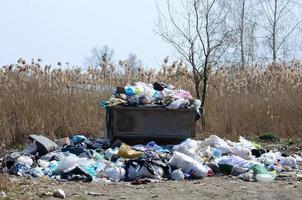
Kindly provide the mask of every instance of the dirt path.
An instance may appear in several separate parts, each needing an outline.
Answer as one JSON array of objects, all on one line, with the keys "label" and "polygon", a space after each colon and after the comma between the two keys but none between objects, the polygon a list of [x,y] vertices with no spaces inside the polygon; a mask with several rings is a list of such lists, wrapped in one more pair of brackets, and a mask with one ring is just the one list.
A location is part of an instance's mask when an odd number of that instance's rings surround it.
[{"label": "dirt path", "polygon": [[[167,182],[151,183],[144,185],[131,185],[128,183],[123,182],[114,184],[105,185],[101,183],[89,183],[69,182],[61,183],[46,179],[29,179],[14,177],[11,179],[14,184],[14,191],[8,192],[6,199],[57,199],[51,196],[51,194],[55,189],[63,189],[67,195],[66,199],[76,199],[80,200],[87,199],[104,199],[108,200],[131,199],[135,199],[139,200],[146,199],[165,199],[169,200],[202,199],[259,199],[267,200],[270,199],[301,199],[302,195],[302,181],[285,181],[277,180],[271,183],[245,182],[236,178],[227,176],[225,177],[210,177],[200,180],[176,182],[169,181]],[[88,195],[84,193],[93,192],[98,193],[98,196]]]}]

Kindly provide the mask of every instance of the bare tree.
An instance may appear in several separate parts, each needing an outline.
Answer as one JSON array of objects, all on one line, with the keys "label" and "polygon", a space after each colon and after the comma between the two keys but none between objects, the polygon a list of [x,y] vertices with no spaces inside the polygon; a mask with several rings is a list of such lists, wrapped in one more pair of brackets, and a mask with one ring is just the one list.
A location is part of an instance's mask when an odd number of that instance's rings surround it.
[{"label": "bare tree", "polygon": [[100,48],[98,47],[94,47],[91,51],[91,56],[85,58],[85,63],[83,63],[87,66],[95,68],[100,67],[102,68],[108,64],[111,60],[113,56],[114,52],[112,49],[111,49],[106,45]]},{"label": "bare tree", "polygon": [[136,71],[137,73],[138,68],[142,66],[142,63],[140,59],[138,59],[137,55],[132,53],[131,52],[128,56],[127,61],[127,63],[130,69],[132,75],[135,75]]},{"label": "bare tree", "polygon": [[[253,63],[255,55],[256,32],[257,28],[255,20],[256,16],[254,12],[253,6],[254,0],[239,0],[235,1],[230,1],[232,17],[230,19],[230,24],[232,24],[234,31],[234,35],[232,47],[227,55],[227,59],[240,64],[243,69],[246,63]],[[240,57],[240,61],[236,58]]]},{"label": "bare tree", "polygon": [[163,39],[165,41],[171,45],[178,54],[192,69],[192,79],[194,83],[196,95],[198,99],[201,99],[201,106],[204,107],[206,98],[207,89],[209,74],[214,66],[216,65],[224,53],[230,42],[231,34],[231,30],[227,24],[228,20],[227,19],[230,9],[224,0],[181,0],[175,1],[171,0],[167,0],[166,10],[165,15],[159,7],[158,10],[159,15],[156,27],[156,31]]},{"label": "bare tree", "polygon": [[287,42],[291,35],[301,23],[302,21],[297,19],[292,11],[297,4],[294,0],[259,0],[260,8],[264,15],[264,19],[259,21],[257,24],[266,32],[265,41],[269,48],[271,52],[272,56],[272,61],[275,63],[278,57],[279,52]]}]

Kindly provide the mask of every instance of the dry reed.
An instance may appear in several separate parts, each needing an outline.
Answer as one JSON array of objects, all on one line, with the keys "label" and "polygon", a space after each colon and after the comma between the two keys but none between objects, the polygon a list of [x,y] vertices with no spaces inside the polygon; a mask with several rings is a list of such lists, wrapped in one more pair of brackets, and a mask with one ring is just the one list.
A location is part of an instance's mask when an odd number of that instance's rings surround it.
[{"label": "dry reed", "polygon": [[[134,71],[126,65],[117,66],[109,62],[96,70],[91,68],[85,71],[75,67],[71,69],[54,69],[50,66],[37,63],[26,64],[24,60],[20,59],[17,64],[5,66],[0,70],[0,103],[1,107],[0,118],[0,139],[2,147],[20,142],[30,133],[39,132],[51,137],[60,137],[78,133],[100,137],[103,131],[103,124],[104,112],[98,105],[99,99],[108,99],[115,87],[138,81],[152,82],[157,81],[165,82],[190,91],[194,94],[193,85],[190,76],[190,71],[180,62],[163,65],[159,70],[146,70],[140,67]],[[236,66],[220,68],[211,72],[205,110],[206,124],[205,134],[214,133],[221,136],[230,137],[241,135],[255,135],[267,132],[284,137],[302,137],[302,64],[298,61],[293,61],[288,63],[263,67],[257,66],[246,66],[243,70]]]}]

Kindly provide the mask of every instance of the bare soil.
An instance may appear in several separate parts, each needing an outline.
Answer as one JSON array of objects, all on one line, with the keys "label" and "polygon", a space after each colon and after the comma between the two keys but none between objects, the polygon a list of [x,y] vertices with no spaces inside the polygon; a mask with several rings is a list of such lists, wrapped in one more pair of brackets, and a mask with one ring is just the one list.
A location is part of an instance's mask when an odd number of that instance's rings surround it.
[{"label": "bare soil", "polygon": [[[301,199],[302,195],[302,182],[298,180],[277,180],[270,183],[250,182],[246,182],[231,176],[209,177],[199,180],[174,182],[172,181],[166,181],[144,184],[146,185],[132,185],[128,182],[112,183],[111,184],[97,183],[67,182],[59,182],[48,179],[33,179],[11,176],[9,181],[13,183],[13,189],[5,194],[8,196],[4,199],[57,199],[51,195],[56,189],[63,189],[66,194],[66,199],[76,199],[80,200],[85,199],[104,199],[108,200],[129,199],[136,199],[140,200],[145,199],[165,199],[169,200],[200,199],[259,199],[267,200],[268,199]],[[98,194],[86,194],[92,192],[97,193]]]}]

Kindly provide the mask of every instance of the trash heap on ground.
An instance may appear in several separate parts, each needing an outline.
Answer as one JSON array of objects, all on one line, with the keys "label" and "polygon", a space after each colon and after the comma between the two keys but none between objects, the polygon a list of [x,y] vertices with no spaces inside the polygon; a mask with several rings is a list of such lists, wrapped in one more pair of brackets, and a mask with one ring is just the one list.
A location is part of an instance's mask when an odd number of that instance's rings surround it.
[{"label": "trash heap on ground", "polygon": [[195,108],[199,115],[199,110],[201,105],[201,101],[193,98],[190,92],[183,90],[179,89],[175,89],[174,85],[169,85],[164,83],[160,83],[156,82],[152,84],[148,84],[143,82],[137,82],[133,85],[127,85],[124,87],[117,87],[112,97],[107,102],[103,100],[102,105],[104,107],[108,106],[110,107],[119,105],[126,106],[135,106],[158,107],[164,107],[170,109]]},{"label": "trash heap on ground", "polygon": [[0,160],[2,171],[7,171],[12,174],[21,176],[40,177],[49,177],[56,180],[108,182],[130,181],[137,184],[153,180],[173,180],[177,181],[187,179],[198,179],[209,176],[226,175],[231,175],[236,176],[246,181],[273,181],[278,173],[285,171],[291,171],[298,168],[298,162],[302,161],[302,158],[298,155],[289,156],[279,152],[275,152],[271,151],[267,152],[257,144],[240,137],[238,142],[234,142],[217,137],[219,136],[212,135],[204,140],[200,141],[198,140],[188,139],[177,145],[172,145],[160,146],[152,141],[145,145],[140,144],[131,146],[119,141],[108,147],[103,139],[89,139],[82,135],[77,135],[53,141],[41,135],[30,135],[28,144],[25,149],[21,151],[7,152],[5,156]]}]

